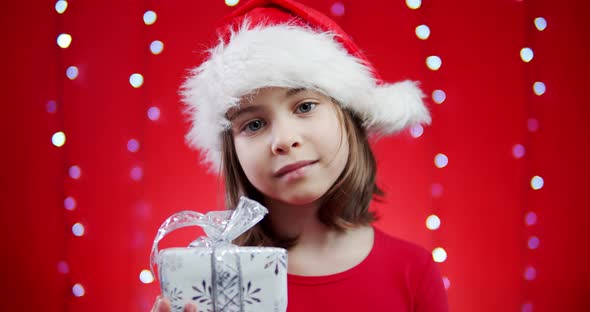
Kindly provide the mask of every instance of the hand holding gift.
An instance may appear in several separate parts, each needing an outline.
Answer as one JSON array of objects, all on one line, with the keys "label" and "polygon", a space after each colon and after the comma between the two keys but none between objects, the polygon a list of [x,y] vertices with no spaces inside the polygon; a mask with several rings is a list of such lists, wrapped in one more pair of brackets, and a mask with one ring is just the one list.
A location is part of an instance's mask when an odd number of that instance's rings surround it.
[{"label": "hand holding gift", "polygon": [[[236,238],[261,220],[268,211],[264,206],[243,196],[234,211],[216,211],[205,214],[189,211],[177,213],[168,218],[159,229],[152,248],[151,260],[152,270],[156,264],[162,293],[169,300],[171,311],[183,311],[187,303],[197,304],[199,311],[219,312],[224,311],[257,312],[272,311],[285,312],[287,304],[287,261],[286,250],[281,248],[261,247],[238,247],[230,242]],[[208,237],[201,237],[192,242],[188,248],[169,248],[158,252],[158,243],[166,235],[174,230],[190,226],[201,226]]]}]

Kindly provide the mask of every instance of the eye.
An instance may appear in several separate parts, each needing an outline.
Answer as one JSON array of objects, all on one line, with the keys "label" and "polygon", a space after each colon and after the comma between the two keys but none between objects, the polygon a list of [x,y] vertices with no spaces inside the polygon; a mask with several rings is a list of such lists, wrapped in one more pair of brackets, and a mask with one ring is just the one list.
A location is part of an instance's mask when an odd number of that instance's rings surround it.
[{"label": "eye", "polygon": [[244,127],[242,131],[255,132],[259,130],[264,126],[264,122],[262,120],[258,119],[247,123]]},{"label": "eye", "polygon": [[311,111],[317,105],[316,103],[308,102],[304,102],[299,105],[296,110],[301,113],[306,113]]}]

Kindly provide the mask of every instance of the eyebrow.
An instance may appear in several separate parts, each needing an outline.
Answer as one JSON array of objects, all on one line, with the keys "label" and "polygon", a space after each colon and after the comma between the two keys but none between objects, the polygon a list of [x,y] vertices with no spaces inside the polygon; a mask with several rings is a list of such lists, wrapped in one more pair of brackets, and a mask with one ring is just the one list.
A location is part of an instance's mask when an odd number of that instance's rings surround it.
[{"label": "eyebrow", "polygon": [[[233,110],[231,110],[227,112],[227,118],[230,122],[236,119],[240,116],[246,113],[252,112],[256,112],[261,110],[263,109],[259,106],[252,105],[243,108],[239,107],[237,107]],[[298,94],[307,90],[306,88],[291,88],[286,91],[285,96],[287,98],[292,97]]]}]

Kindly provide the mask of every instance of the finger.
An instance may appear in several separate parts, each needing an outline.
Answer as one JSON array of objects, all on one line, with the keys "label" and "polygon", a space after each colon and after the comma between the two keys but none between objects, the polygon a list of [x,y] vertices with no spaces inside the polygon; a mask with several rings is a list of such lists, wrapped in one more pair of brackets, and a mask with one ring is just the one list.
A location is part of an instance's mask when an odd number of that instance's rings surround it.
[{"label": "finger", "polygon": [[167,298],[163,297],[161,297],[158,303],[158,305],[156,309],[156,312],[170,312],[170,303]]},{"label": "finger", "polygon": [[189,303],[187,303],[184,308],[184,312],[197,312],[197,308],[196,305]]}]

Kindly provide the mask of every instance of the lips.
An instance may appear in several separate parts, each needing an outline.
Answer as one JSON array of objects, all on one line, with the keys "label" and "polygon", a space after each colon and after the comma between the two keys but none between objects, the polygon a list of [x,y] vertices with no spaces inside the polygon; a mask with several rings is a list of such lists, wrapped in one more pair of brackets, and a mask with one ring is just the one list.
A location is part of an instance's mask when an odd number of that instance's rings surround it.
[{"label": "lips", "polygon": [[305,161],[301,161],[287,165],[279,169],[279,170],[275,172],[274,176],[276,177],[280,177],[290,172],[314,163],[318,161],[316,160],[307,160]]}]

